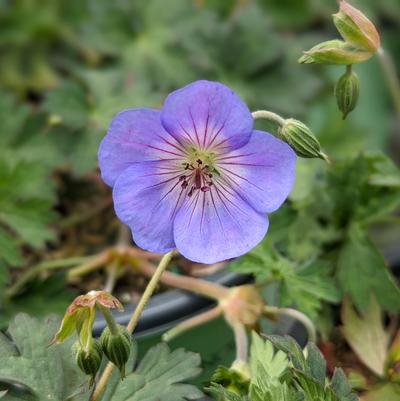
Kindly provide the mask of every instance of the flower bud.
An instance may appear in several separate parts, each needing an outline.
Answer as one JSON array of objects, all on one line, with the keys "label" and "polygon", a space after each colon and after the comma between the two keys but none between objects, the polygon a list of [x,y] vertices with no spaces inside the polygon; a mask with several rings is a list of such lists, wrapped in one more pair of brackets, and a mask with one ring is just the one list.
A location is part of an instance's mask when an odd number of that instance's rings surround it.
[{"label": "flower bud", "polygon": [[339,110],[343,113],[343,120],[356,107],[359,95],[360,89],[360,83],[357,74],[348,69],[339,79],[335,87],[335,94]]},{"label": "flower bud", "polygon": [[76,345],[76,362],[79,367],[84,373],[92,376],[90,386],[92,386],[94,382],[95,377],[101,365],[103,353],[101,345],[99,341],[93,338],[87,349],[83,348],[78,342]]},{"label": "flower bud", "polygon": [[128,361],[132,345],[132,339],[131,335],[126,328],[120,325],[116,325],[117,333],[113,334],[108,326],[106,327],[102,334],[100,339],[103,350],[106,356],[111,362],[117,366],[120,371],[121,378],[125,378],[125,365]]},{"label": "flower bud", "polygon": [[286,119],[284,125],[279,129],[278,134],[280,138],[291,146],[298,156],[305,158],[319,158],[323,159],[327,161],[327,157],[321,150],[319,142],[312,133],[310,129],[304,124],[300,121],[293,119]]},{"label": "flower bud", "polygon": [[340,65],[346,65],[359,63],[369,59],[372,55],[372,53],[352,46],[345,42],[340,40],[330,40],[319,44],[307,51],[304,51],[304,55],[297,61],[302,64],[317,64]]},{"label": "flower bud", "polygon": [[380,37],[373,23],[360,11],[345,1],[340,1],[340,9],[338,13],[333,15],[334,24],[345,41],[354,46],[372,53],[375,53],[380,46]]}]

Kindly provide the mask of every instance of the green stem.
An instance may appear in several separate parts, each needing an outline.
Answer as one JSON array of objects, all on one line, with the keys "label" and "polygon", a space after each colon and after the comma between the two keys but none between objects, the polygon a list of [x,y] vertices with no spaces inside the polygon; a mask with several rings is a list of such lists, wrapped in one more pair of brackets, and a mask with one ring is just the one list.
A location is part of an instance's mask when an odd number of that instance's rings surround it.
[{"label": "green stem", "polygon": [[[134,331],[145,306],[152,295],[159,281],[162,274],[166,269],[168,265],[175,253],[175,251],[171,251],[163,256],[159,263],[157,268],[147,286],[127,326],[127,330],[131,333]],[[110,378],[114,368],[114,366],[110,361],[106,367],[100,379],[92,397],[92,401],[98,401],[100,398]]]},{"label": "green stem", "polygon": [[253,119],[266,119],[271,121],[275,123],[280,126],[284,126],[286,120],[277,114],[269,111],[262,110],[252,112]]},{"label": "green stem", "polygon": [[396,68],[392,58],[389,53],[385,51],[381,46],[377,52],[378,58],[380,62],[383,73],[386,79],[387,85],[388,88],[393,100],[395,108],[399,118],[400,118],[400,82],[396,72]]},{"label": "green stem", "polygon": [[22,288],[31,280],[35,277],[42,272],[49,270],[53,270],[66,268],[71,267],[85,262],[92,257],[73,257],[69,258],[49,261],[42,262],[24,271],[15,282],[15,283],[6,290],[5,293],[6,298],[10,299],[19,293]]},{"label": "green stem", "polygon": [[315,343],[317,338],[316,329],[313,323],[310,318],[303,313],[297,310],[290,308],[281,308],[273,306],[264,306],[264,313],[267,315],[285,315],[293,318],[301,322],[306,329],[308,333],[308,341]]},{"label": "green stem", "polygon": [[118,333],[118,326],[110,310],[102,305],[101,304],[97,304],[106,321],[108,328],[109,328],[112,335],[117,335]]}]

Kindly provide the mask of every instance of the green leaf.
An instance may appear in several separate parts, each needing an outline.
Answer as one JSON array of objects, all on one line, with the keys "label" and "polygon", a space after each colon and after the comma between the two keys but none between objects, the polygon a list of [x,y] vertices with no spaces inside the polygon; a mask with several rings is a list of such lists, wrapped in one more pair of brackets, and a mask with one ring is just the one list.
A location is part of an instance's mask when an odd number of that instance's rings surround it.
[{"label": "green leaf", "polygon": [[330,387],[327,387],[322,384],[306,374],[302,372],[298,371],[296,374],[296,378],[300,384],[301,390],[304,395],[304,401],[340,401],[339,397],[335,393]]},{"label": "green leaf", "polygon": [[297,391],[290,387],[288,385],[286,382],[272,381],[268,374],[264,370],[262,366],[260,366],[259,373],[257,377],[252,383],[250,389],[250,397],[251,401],[299,401],[299,395]]},{"label": "green leaf", "polygon": [[271,341],[274,346],[279,350],[285,352],[295,368],[299,370],[305,370],[307,365],[306,360],[302,351],[300,347],[296,341],[291,337],[287,335],[283,336],[275,335],[269,335],[265,336],[267,340]]},{"label": "green leaf", "polygon": [[226,388],[228,388],[240,394],[244,394],[248,392],[250,375],[238,370],[235,366],[230,368],[223,366],[218,366],[211,378],[210,383],[216,384],[220,384]]},{"label": "green leaf", "polygon": [[[22,256],[18,245],[12,235],[11,235],[4,229],[0,225],[0,252],[1,256],[7,264],[12,265],[18,265],[22,263]],[[2,276],[2,272],[5,267],[0,263],[0,277]],[[0,282],[2,281],[0,278]]]},{"label": "green leaf", "polygon": [[19,314],[9,328],[10,340],[2,336],[0,342],[2,351],[0,355],[0,382],[7,383],[17,383],[33,394],[39,400],[64,401],[76,394],[86,392],[86,400],[88,396],[86,385],[87,377],[77,368],[71,353],[71,341],[67,342],[61,345],[48,347],[59,323],[59,319],[48,318],[45,323],[41,323],[25,314]]},{"label": "green leaf", "polygon": [[329,275],[329,270],[326,265],[316,262],[302,268],[296,271],[293,267],[282,265],[285,268],[281,270],[283,280],[282,303],[285,305],[295,305],[311,317],[315,317],[322,306],[322,301],[326,301],[330,303],[337,303],[340,299],[340,294],[334,280]]},{"label": "green leaf", "polygon": [[316,345],[310,342],[307,346],[307,354],[308,352],[307,361],[307,365],[310,376],[323,386],[325,384],[326,370],[327,364],[322,354]]},{"label": "green leaf", "polygon": [[342,323],[343,321],[342,331],[347,341],[360,360],[370,369],[381,378],[384,374],[385,370],[385,365],[388,354],[389,341],[389,337],[383,324],[383,317],[379,305],[374,297],[370,297],[370,302],[368,308],[359,316],[348,301],[344,302],[342,309]]},{"label": "green leaf", "polygon": [[331,276],[330,268],[325,264],[317,262],[299,266],[275,252],[267,239],[247,254],[232,263],[231,268],[235,271],[248,274],[254,274],[259,282],[267,281],[278,281],[281,285],[281,295],[280,304],[284,306],[290,306],[294,305],[312,317],[316,317],[322,305],[322,301],[327,301],[331,303],[337,303],[340,299],[340,293],[334,280]]},{"label": "green leaf", "polygon": [[64,274],[53,274],[43,280],[33,280],[29,286],[29,290],[1,306],[0,311],[0,329],[7,327],[10,320],[18,313],[24,312],[33,315],[38,318],[44,317],[50,314],[55,314],[62,316],[69,303],[74,299],[75,292],[65,287],[65,278]]},{"label": "green leaf", "polygon": [[252,378],[256,378],[260,376],[259,367],[262,366],[262,373],[269,376],[271,378],[279,379],[288,366],[288,360],[284,352],[279,350],[275,352],[272,342],[261,338],[258,334],[253,331],[252,334],[252,341],[250,351],[250,369]]},{"label": "green leaf", "polygon": [[341,401],[357,401],[357,396],[353,392],[351,387],[344,372],[342,368],[335,368],[333,376],[331,381],[331,385],[333,389],[338,396]]},{"label": "green leaf", "polygon": [[61,123],[74,128],[80,128],[85,127],[88,120],[89,106],[84,92],[81,86],[71,81],[65,81],[53,91],[49,92],[43,105],[43,109],[53,116],[53,118],[60,119]]},{"label": "green leaf", "polygon": [[386,265],[382,256],[368,237],[366,233],[359,225],[353,224],[349,229],[348,234],[348,238],[340,250],[338,262],[338,278],[344,291],[348,292],[355,305],[361,310],[366,310],[369,305],[371,294],[375,296],[382,308],[389,311],[396,312],[400,311],[400,290]]},{"label": "green leaf", "polygon": [[205,391],[210,394],[217,398],[214,398],[218,400],[231,401],[254,401],[249,398],[245,396],[241,396],[224,388],[221,384],[211,383],[210,387],[205,388]]},{"label": "green leaf", "polygon": [[194,386],[182,382],[196,376],[200,373],[200,358],[198,354],[179,349],[171,351],[166,344],[162,343],[150,349],[139,364],[137,368],[130,374],[126,376],[125,380],[119,383],[112,398],[103,398],[101,401],[177,401],[194,400],[200,398],[203,394]]},{"label": "green leaf", "polygon": [[1,250],[4,258],[9,262],[16,263],[20,261],[16,243],[12,244],[10,241],[11,237],[18,238],[24,242],[34,247],[42,247],[46,241],[54,238],[54,234],[47,225],[54,220],[55,214],[52,210],[52,204],[55,199],[54,192],[54,186],[49,177],[51,172],[39,163],[27,162],[16,162],[15,165],[2,159],[0,163],[0,222],[9,229],[6,234],[3,228],[0,233],[2,249]]}]

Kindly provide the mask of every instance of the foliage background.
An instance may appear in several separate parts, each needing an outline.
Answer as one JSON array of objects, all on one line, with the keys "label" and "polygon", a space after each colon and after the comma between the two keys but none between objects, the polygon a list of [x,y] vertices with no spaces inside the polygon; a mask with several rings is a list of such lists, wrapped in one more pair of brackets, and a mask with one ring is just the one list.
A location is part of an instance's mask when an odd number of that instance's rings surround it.
[{"label": "foliage background", "polygon": [[[362,81],[361,98],[357,108],[346,121],[342,121],[333,96],[333,86],[343,68],[298,65],[297,60],[303,49],[336,36],[330,16],[337,8],[335,0],[148,0],[144,1],[126,0],[0,0],[0,293],[6,294],[6,286],[23,270],[42,260],[89,254],[116,240],[115,225],[109,191],[99,179],[96,156],[98,146],[114,113],[129,107],[160,107],[167,93],[196,79],[220,80],[239,93],[253,109],[269,109],[285,116],[299,118],[309,125],[333,159],[340,160],[366,150],[383,150],[394,158],[399,157],[400,130],[377,58],[355,68]],[[62,310],[74,293],[64,290],[64,276],[56,274],[31,282],[29,290],[12,300],[1,296],[2,310],[1,325],[18,310],[31,310],[36,314]],[[352,3],[361,7],[380,26],[384,45],[392,54],[400,67],[400,3],[396,0],[359,0]],[[326,171],[320,161],[311,161],[306,165],[300,162],[294,199],[301,211],[310,208],[308,196],[318,194],[322,201],[313,204],[313,214],[324,209],[323,194],[331,182],[339,199],[342,191],[351,189],[354,183],[333,181],[319,187],[313,179]],[[296,247],[297,236],[295,230],[288,254],[302,261],[320,249],[320,240],[312,236]],[[304,212],[298,222],[298,232],[315,229]],[[324,294],[324,300],[334,302],[337,298],[330,286]],[[368,240],[354,228],[351,238],[364,243]],[[306,296],[302,309],[315,312],[315,308]],[[398,238],[398,231],[393,231],[383,240],[386,244]],[[336,232],[316,231],[333,242]],[[344,199],[352,204],[354,194],[350,191]],[[279,239],[279,225],[270,233]],[[83,238],[82,226],[89,227]]]}]

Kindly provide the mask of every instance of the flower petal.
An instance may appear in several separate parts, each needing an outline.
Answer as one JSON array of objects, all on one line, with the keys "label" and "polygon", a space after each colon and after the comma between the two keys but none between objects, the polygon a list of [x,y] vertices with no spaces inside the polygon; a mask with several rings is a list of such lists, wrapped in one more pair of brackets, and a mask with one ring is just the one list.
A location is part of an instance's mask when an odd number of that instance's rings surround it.
[{"label": "flower petal", "polygon": [[207,148],[234,149],[242,146],[249,141],[253,126],[253,118],[247,106],[234,92],[224,85],[216,82],[204,81],[196,81],[170,94],[165,100],[161,114],[161,120],[166,130],[180,142],[184,144],[189,143],[201,149]]},{"label": "flower petal", "polygon": [[245,253],[255,246],[262,240],[268,229],[268,220],[266,216],[255,211],[247,202],[230,191],[213,185],[208,192],[196,191],[192,198],[187,198],[177,214],[174,223],[174,235],[176,246],[181,254],[192,261],[209,264],[239,256]]},{"label": "flower petal", "polygon": [[116,213],[119,219],[131,227],[135,243],[141,248],[158,253],[165,253],[175,248],[173,236],[173,219],[179,204],[183,198],[181,186],[178,180],[182,168],[169,161],[146,161],[133,164],[129,167],[118,177],[113,190],[114,205]]},{"label": "flower petal", "polygon": [[223,182],[223,185],[229,186],[252,205],[259,212],[271,213],[280,207],[291,191],[293,187],[295,179],[296,156],[294,151],[284,142],[270,134],[260,131],[254,131],[249,142],[241,148],[221,156],[217,161],[217,167],[221,174],[219,180]]},{"label": "flower petal", "polygon": [[128,167],[133,163],[140,161],[166,159],[174,159],[182,156],[183,149],[175,139],[165,131],[160,121],[160,111],[151,109],[128,109],[121,112],[114,117],[111,123],[107,134],[101,142],[98,155],[102,178],[108,185],[113,186],[119,175]]}]

